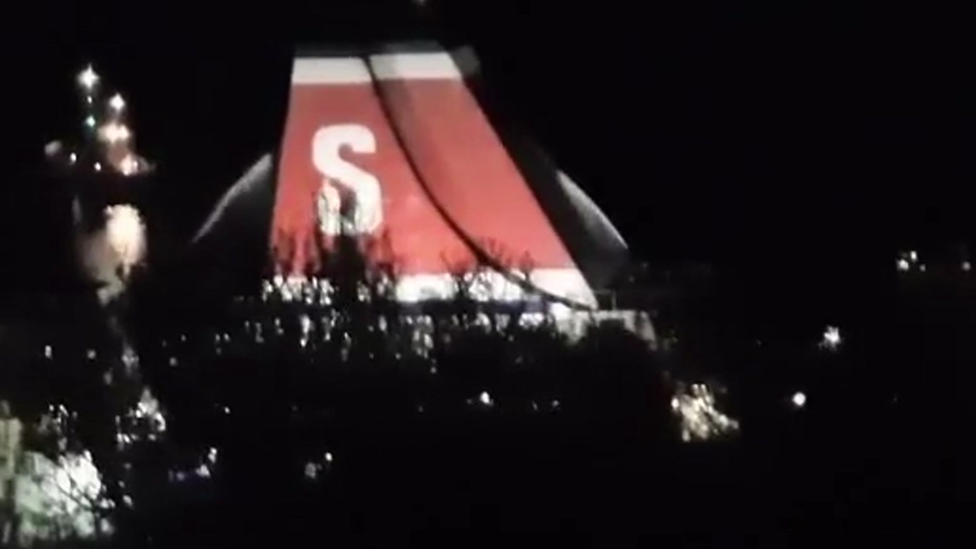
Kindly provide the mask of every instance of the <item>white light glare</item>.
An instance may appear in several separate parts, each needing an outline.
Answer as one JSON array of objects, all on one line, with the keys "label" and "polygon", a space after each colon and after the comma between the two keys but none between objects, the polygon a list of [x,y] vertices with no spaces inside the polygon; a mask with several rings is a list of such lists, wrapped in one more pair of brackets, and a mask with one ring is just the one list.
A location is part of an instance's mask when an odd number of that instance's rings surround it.
[{"label": "white light glare", "polygon": [[907,272],[910,268],[910,263],[905,259],[903,258],[898,260],[897,265],[897,269],[902,272]]},{"label": "white light glare", "polygon": [[126,103],[120,94],[116,93],[109,101],[109,106],[116,112],[120,111],[124,108]]},{"label": "white light glare", "polygon": [[110,143],[117,143],[121,141],[126,141],[131,138],[131,133],[127,126],[113,122],[105,125],[100,129],[101,138]]},{"label": "white light glare", "polygon": [[479,400],[481,404],[488,406],[492,405],[492,400],[490,395],[487,391],[483,391],[479,396]]},{"label": "white light glare", "polygon": [[90,128],[93,128],[96,124],[96,120],[94,116],[90,115],[85,119],[85,125]]},{"label": "white light glare", "polygon": [[840,345],[842,341],[839,328],[835,326],[827,326],[823,334],[823,337],[820,346],[823,348],[830,350],[836,350]]},{"label": "white light glare", "polygon": [[78,81],[81,86],[87,90],[90,90],[98,83],[99,77],[90,64],[78,76]]},{"label": "white light glare", "polygon": [[682,442],[705,441],[711,439],[729,435],[738,432],[739,428],[738,421],[727,416],[717,409],[714,394],[706,384],[700,383],[695,383],[690,386],[690,391],[681,383],[671,402],[672,413],[680,420]]},{"label": "white light glare", "polygon": [[909,252],[909,257],[910,261],[914,263],[918,261],[918,255],[916,251],[913,250]]},{"label": "white light glare", "polygon": [[968,272],[972,270],[972,266],[970,262],[968,261],[963,261],[962,264],[962,269],[964,272]]},{"label": "white light glare", "polygon": [[798,391],[792,395],[791,400],[792,403],[795,408],[799,409],[804,407],[807,401],[805,393]]},{"label": "white light glare", "polygon": [[123,158],[120,164],[120,169],[123,174],[127,176],[132,175],[136,173],[140,170],[139,160],[132,155],[130,154]]},{"label": "white light glare", "polygon": [[107,242],[116,259],[126,272],[143,260],[146,252],[145,226],[138,211],[130,205],[116,205],[105,208]]}]

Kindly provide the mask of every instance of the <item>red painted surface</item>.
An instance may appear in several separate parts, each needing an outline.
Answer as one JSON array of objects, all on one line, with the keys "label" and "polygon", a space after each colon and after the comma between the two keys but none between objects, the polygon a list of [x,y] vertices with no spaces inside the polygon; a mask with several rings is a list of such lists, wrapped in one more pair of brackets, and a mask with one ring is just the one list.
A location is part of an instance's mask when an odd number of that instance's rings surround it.
[{"label": "red painted surface", "polygon": [[[360,124],[370,129],[376,140],[375,154],[358,154],[346,149],[340,151],[341,158],[378,177],[382,195],[383,223],[367,240],[383,236],[389,247],[374,248],[373,259],[388,259],[382,249],[391,249],[396,266],[402,274],[441,274],[456,266],[473,264],[472,254],[439,214],[414,174],[396,140],[371,83],[342,84],[293,84],[278,171],[277,196],[273,214],[272,247],[284,274],[296,273],[319,260],[315,244],[317,229],[316,198],[323,184],[332,185],[314,166],[312,152],[313,135],[329,125]],[[463,82],[446,80],[382,81],[383,90],[407,144],[430,191],[465,232],[492,252],[501,252],[503,259],[517,262],[527,255],[535,268],[576,268],[531,192]]]},{"label": "red painted surface", "polygon": [[[293,85],[279,167],[277,195],[274,211],[272,242],[279,264],[286,264],[285,274],[302,271],[303,266],[315,263],[318,259],[314,236],[317,230],[316,197],[322,184],[329,184],[313,165],[312,138],[317,130],[330,125],[356,123],[367,127],[376,135],[376,154],[355,154],[346,150],[341,153],[343,158],[379,177],[383,196],[384,222],[375,237],[387,237],[398,269],[405,274],[444,272],[442,254],[465,255],[467,250],[432,207],[412,172],[385,118],[371,84]],[[294,247],[295,255],[288,261],[288,247]],[[372,259],[387,259],[378,250]]]},{"label": "red painted surface", "polygon": [[421,176],[436,199],[469,237],[482,244],[486,251],[507,263],[517,263],[527,256],[534,268],[551,269],[576,269],[574,262],[486,117],[463,81],[444,79],[413,79],[380,82],[391,108],[392,115],[416,163]]}]

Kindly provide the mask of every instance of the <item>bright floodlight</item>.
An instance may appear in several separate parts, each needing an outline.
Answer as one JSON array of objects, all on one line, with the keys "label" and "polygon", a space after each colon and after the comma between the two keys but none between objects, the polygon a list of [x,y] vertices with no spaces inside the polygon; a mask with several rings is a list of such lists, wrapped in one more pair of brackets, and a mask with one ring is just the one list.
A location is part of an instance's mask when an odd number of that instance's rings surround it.
[{"label": "bright floodlight", "polygon": [[88,65],[85,70],[78,75],[78,83],[87,90],[91,90],[97,83],[100,77],[94,72],[92,65]]},{"label": "bright floodlight", "polygon": [[912,262],[917,262],[918,260],[918,255],[916,251],[913,250],[909,252],[909,257]]},{"label": "bright floodlight", "polygon": [[739,422],[723,413],[717,408],[714,394],[709,386],[703,383],[695,383],[690,386],[690,391],[681,383],[671,401],[672,413],[679,419],[681,428],[681,438],[683,442],[697,442],[734,435],[739,429]]},{"label": "bright floodlight", "polygon": [[897,265],[898,270],[904,272],[909,270],[910,269],[910,265],[909,261],[903,258],[898,260]]},{"label": "bright floodlight", "polygon": [[842,341],[840,334],[839,328],[835,326],[827,326],[823,334],[823,336],[820,347],[831,350],[836,350],[840,345]]},{"label": "bright floodlight", "polygon": [[807,399],[806,395],[802,392],[798,391],[792,395],[791,401],[794,407],[799,409],[804,407],[806,403]]},{"label": "bright floodlight", "polygon": [[492,404],[492,400],[490,395],[487,391],[483,391],[479,396],[479,401],[484,405],[489,406]]},{"label": "bright floodlight", "polygon": [[111,143],[115,143],[128,140],[131,136],[131,131],[123,124],[111,123],[103,126],[101,129],[102,138]]},{"label": "bright floodlight", "polygon": [[137,209],[129,205],[117,205],[107,207],[105,211],[106,219],[106,235],[109,246],[116,256],[118,262],[127,270],[141,262],[144,258],[146,249],[145,226]]},{"label": "bright floodlight", "polygon": [[134,155],[129,154],[121,161],[119,169],[123,174],[127,176],[132,175],[138,172],[140,168],[139,160],[133,156]]},{"label": "bright floodlight", "polygon": [[125,106],[125,102],[120,94],[116,93],[109,101],[109,105],[113,110],[117,112],[122,110]]}]

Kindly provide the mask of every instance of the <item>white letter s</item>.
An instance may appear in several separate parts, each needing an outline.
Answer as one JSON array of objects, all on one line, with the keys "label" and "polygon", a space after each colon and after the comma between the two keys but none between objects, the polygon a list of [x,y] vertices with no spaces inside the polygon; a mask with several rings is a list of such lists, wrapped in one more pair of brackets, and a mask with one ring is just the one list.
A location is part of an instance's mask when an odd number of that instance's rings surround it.
[{"label": "white letter s", "polygon": [[[321,230],[329,236],[340,234],[340,227],[348,234],[356,235],[370,233],[376,230],[383,221],[380,181],[372,174],[343,159],[340,153],[343,147],[347,147],[357,154],[375,154],[377,146],[375,135],[368,127],[356,124],[343,124],[323,127],[314,134],[312,146],[312,158],[314,166],[329,181],[324,181],[318,200],[319,221]],[[340,185],[351,191],[355,200],[350,219],[344,219],[340,222],[337,218],[342,209],[339,203],[339,194],[329,183]]]}]

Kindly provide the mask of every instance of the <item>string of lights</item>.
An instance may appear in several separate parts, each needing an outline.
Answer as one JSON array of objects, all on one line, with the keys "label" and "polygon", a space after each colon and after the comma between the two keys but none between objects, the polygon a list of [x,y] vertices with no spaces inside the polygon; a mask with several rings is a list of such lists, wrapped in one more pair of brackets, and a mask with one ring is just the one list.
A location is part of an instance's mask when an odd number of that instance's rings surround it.
[{"label": "string of lights", "polygon": [[112,93],[106,100],[107,90],[98,74],[90,64],[76,76],[76,81],[82,106],[82,138],[76,146],[67,146],[59,140],[47,145],[46,152],[49,157],[74,169],[113,173],[132,176],[151,171],[152,165],[135,151],[135,136],[127,121],[127,103],[120,93]]}]

